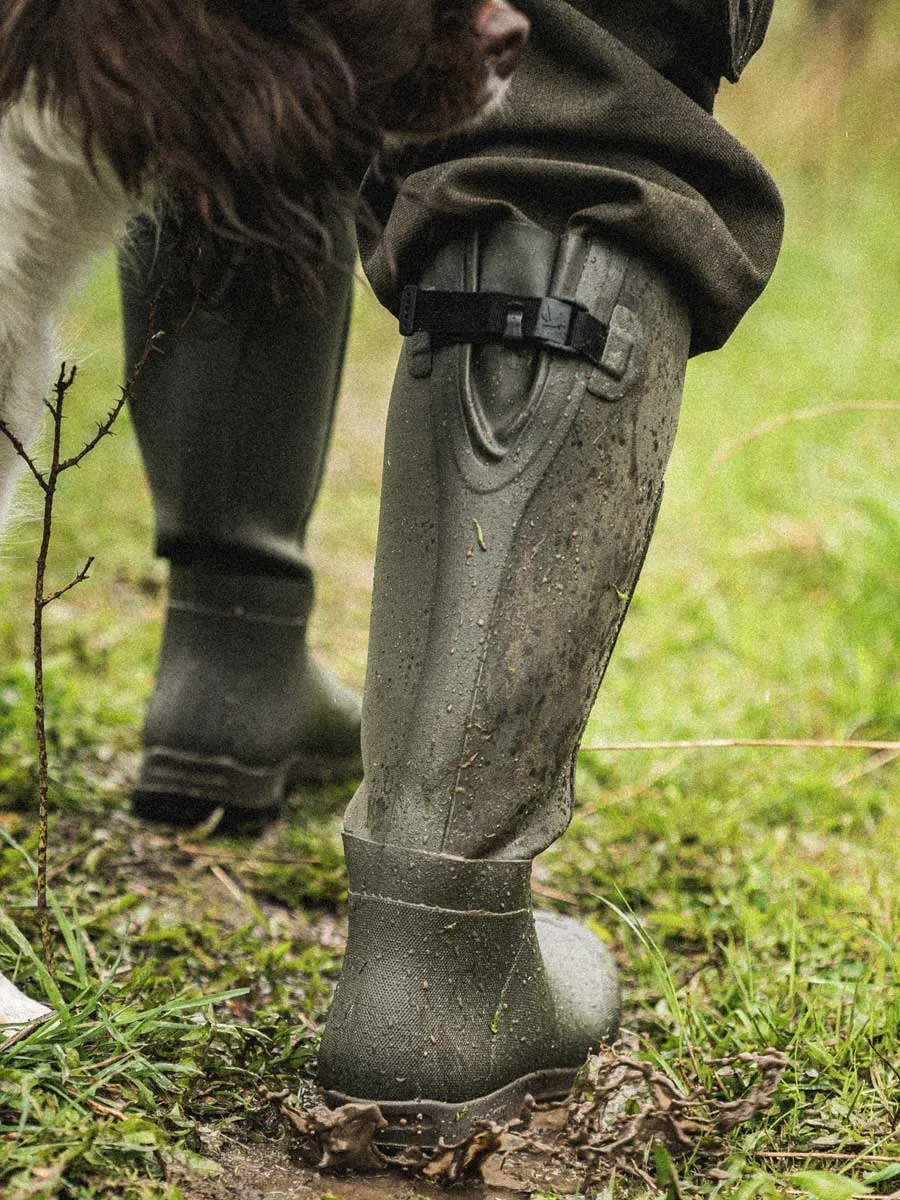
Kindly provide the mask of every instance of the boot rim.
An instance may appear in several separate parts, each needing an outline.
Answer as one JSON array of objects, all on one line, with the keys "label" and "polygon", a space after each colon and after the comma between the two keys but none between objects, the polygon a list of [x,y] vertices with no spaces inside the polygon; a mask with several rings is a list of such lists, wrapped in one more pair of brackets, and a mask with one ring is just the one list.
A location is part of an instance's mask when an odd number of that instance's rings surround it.
[{"label": "boot rim", "polygon": [[380,843],[344,829],[343,838],[351,895],[462,913],[509,914],[531,910],[531,859],[501,860],[494,859],[474,860],[404,845]]},{"label": "boot rim", "polygon": [[450,1102],[422,1098],[410,1100],[382,1100],[356,1097],[329,1089],[324,1091],[325,1103],[333,1109],[351,1103],[376,1104],[387,1124],[374,1134],[374,1142],[389,1153],[415,1146],[427,1147],[454,1146],[464,1141],[479,1129],[491,1124],[506,1125],[518,1119],[530,1101],[541,1102],[563,1099],[568,1095],[583,1062],[573,1066],[543,1069],[523,1075],[490,1093],[464,1101]]}]

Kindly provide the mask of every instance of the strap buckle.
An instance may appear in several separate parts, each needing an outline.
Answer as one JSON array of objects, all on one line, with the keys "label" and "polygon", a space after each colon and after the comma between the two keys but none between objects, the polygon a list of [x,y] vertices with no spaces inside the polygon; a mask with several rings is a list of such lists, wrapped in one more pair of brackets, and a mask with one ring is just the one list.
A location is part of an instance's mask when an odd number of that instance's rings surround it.
[{"label": "strap buckle", "polygon": [[463,292],[422,289],[414,285],[403,287],[399,310],[400,333],[406,336],[419,332],[428,332],[437,342],[498,343],[513,346],[530,346],[570,355],[581,355],[599,367],[605,351],[609,327],[590,314],[585,306],[578,301],[551,296],[537,297],[491,292]]}]

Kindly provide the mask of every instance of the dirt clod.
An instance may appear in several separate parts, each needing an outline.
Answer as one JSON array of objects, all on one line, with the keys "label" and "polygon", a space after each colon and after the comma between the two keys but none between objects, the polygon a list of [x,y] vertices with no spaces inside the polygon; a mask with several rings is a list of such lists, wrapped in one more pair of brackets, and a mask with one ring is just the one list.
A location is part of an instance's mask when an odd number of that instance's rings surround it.
[{"label": "dirt clod", "polygon": [[321,1105],[303,1111],[285,1103],[281,1105],[280,1111],[300,1137],[316,1146],[319,1167],[324,1170],[338,1172],[352,1171],[362,1174],[383,1171],[389,1166],[389,1161],[374,1144],[374,1136],[388,1124],[375,1103],[349,1103],[333,1110]]}]

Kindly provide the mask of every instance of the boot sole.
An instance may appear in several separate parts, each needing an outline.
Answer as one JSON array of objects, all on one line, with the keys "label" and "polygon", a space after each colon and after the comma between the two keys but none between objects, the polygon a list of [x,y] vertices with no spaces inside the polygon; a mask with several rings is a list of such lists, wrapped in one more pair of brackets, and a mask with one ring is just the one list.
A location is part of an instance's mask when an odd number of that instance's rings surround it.
[{"label": "boot sole", "polygon": [[319,784],[344,781],[361,773],[360,758],[334,759],[310,755],[298,755],[273,767],[253,767],[228,757],[202,756],[163,747],[146,747],[142,761],[140,775],[132,795],[132,810],[143,819],[179,825],[195,825],[206,819],[219,807],[225,810],[224,827],[261,825],[277,816],[286,794],[294,785],[302,783]]},{"label": "boot sole", "polygon": [[377,1104],[388,1125],[374,1135],[374,1143],[389,1156],[411,1147],[436,1148],[442,1141],[444,1145],[457,1145],[475,1133],[483,1122],[505,1124],[519,1117],[529,1097],[538,1102],[562,1099],[568,1095],[580,1068],[559,1068],[540,1071],[524,1076],[485,1096],[459,1103],[425,1100],[381,1101],[351,1096],[334,1091],[324,1091],[326,1102],[332,1109],[349,1103]]}]

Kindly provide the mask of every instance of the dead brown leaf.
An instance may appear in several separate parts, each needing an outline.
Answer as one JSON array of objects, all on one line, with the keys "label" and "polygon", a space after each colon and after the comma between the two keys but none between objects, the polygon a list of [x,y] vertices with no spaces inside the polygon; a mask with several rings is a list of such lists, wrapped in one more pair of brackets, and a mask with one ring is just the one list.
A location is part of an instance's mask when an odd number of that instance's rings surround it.
[{"label": "dead brown leaf", "polygon": [[386,1170],[391,1161],[374,1144],[375,1134],[387,1124],[376,1103],[350,1103],[332,1110],[323,1105],[301,1110],[282,1102],[280,1111],[302,1138],[316,1147],[319,1168],[336,1172],[352,1171],[363,1174]]},{"label": "dead brown leaf", "polygon": [[482,1127],[476,1130],[467,1138],[455,1145],[445,1145],[441,1143],[435,1156],[422,1167],[421,1174],[431,1181],[442,1184],[454,1184],[466,1181],[484,1181],[483,1171],[489,1159],[504,1149],[504,1141],[508,1126],[483,1121]]}]

